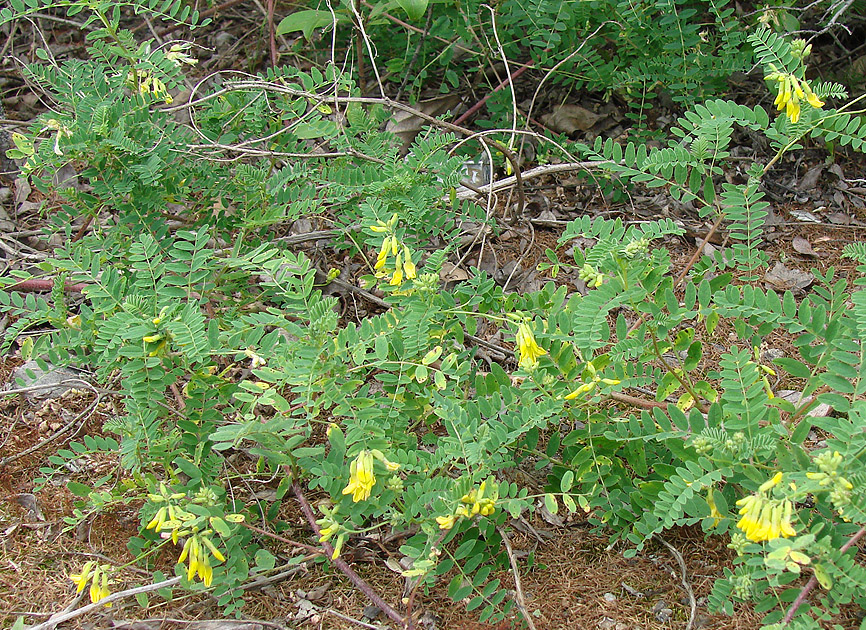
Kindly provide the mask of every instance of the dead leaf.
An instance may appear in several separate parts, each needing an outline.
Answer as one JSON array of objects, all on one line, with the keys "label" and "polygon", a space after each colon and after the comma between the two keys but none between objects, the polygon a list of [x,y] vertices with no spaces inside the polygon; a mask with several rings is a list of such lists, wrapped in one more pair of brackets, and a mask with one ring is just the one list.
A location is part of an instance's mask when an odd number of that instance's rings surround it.
[{"label": "dead leaf", "polygon": [[811,256],[815,256],[819,255],[813,250],[811,243],[807,239],[797,236],[792,241],[792,246],[795,251],[803,255]]},{"label": "dead leaf", "polygon": [[565,104],[557,107],[549,114],[542,116],[542,122],[548,127],[556,132],[565,133],[570,135],[577,131],[589,131],[601,117],[597,114],[577,105]]},{"label": "dead leaf", "polygon": [[866,55],[863,55],[852,62],[848,69],[848,73],[853,80],[857,80],[866,77]]},{"label": "dead leaf", "polygon": [[850,225],[851,221],[851,217],[849,214],[841,212],[835,212],[827,215],[827,219],[830,223],[838,225]]},{"label": "dead leaf", "polygon": [[444,282],[460,282],[469,279],[469,274],[461,268],[456,266],[451,263],[446,261],[442,265],[440,272],[440,279]]},{"label": "dead leaf", "polygon": [[800,182],[797,187],[797,191],[805,191],[810,190],[816,186],[819,180],[824,168],[823,164],[820,164],[810,169],[809,169]]},{"label": "dead leaf", "polygon": [[777,262],[774,267],[765,274],[764,279],[766,287],[780,291],[803,289],[811,285],[814,279],[811,273],[786,267],[782,262]]},{"label": "dead leaf", "polygon": [[790,212],[793,217],[799,221],[803,222],[820,223],[822,222],[817,216],[810,212],[799,210],[791,210]]},{"label": "dead leaf", "polygon": [[[393,117],[386,127],[387,131],[400,137],[403,142],[404,149],[407,149],[424,126],[431,124],[424,119],[412,113],[398,110],[394,112]],[[437,117],[456,107],[461,101],[461,96],[454,94],[447,95],[421,101],[416,104],[415,108],[428,116]]]},{"label": "dead leaf", "polygon": [[540,502],[540,506],[538,512],[545,521],[550,524],[556,527],[564,527],[564,522],[563,518],[557,515],[550,512],[544,504],[543,502]]},{"label": "dead leaf", "polygon": [[15,496],[15,500],[20,506],[28,511],[28,516],[31,515],[35,517],[38,521],[45,521],[45,518],[38,504],[37,498],[32,493],[22,493]]}]

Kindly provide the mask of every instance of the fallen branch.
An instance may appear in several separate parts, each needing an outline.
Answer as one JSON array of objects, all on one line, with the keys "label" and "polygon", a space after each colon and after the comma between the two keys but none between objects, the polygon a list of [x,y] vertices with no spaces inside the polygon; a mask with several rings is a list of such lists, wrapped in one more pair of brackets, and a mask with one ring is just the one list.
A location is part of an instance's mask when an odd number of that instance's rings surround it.
[{"label": "fallen branch", "polygon": [[[0,287],[2,290],[24,292],[49,292],[54,289],[54,280],[36,279],[29,279],[20,281],[14,284],[4,287]],[[82,283],[66,283],[63,290],[68,293],[82,293],[88,286]]]},{"label": "fallen branch", "polygon": [[527,624],[530,630],[536,630],[533,620],[526,607],[525,599],[522,588],[519,571],[510,541],[504,529],[497,526],[497,530],[500,534],[504,543],[511,567],[515,584],[515,595],[517,607]]},{"label": "fallen branch", "polygon": [[696,599],[692,588],[687,579],[687,568],[684,559],[678,550],[660,536],[656,535],[655,538],[664,544],[677,561],[680,567],[681,573],[681,583],[688,597],[690,605],[690,613],[689,620],[686,626],[685,630],[692,630],[696,615]]},{"label": "fallen branch", "polygon": [[158,583],[136,587],[113,593],[97,602],[69,612],[53,616],[44,622],[28,628],[28,630],[50,630],[59,624],[81,616],[98,609],[103,608],[108,604],[131,596],[135,596],[139,594],[151,592],[164,588],[176,585],[181,581],[181,577],[175,577]]}]

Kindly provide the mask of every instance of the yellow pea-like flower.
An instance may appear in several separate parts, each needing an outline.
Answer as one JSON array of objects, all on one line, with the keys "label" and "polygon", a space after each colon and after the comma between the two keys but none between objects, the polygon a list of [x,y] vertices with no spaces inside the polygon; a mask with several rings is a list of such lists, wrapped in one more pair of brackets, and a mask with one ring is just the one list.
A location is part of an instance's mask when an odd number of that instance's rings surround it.
[{"label": "yellow pea-like flower", "polygon": [[356,458],[350,465],[350,480],[348,485],[343,489],[342,494],[352,494],[353,503],[365,500],[370,497],[371,491],[376,482],[373,467],[373,456],[371,452],[365,449],[360,452]]},{"label": "yellow pea-like flower", "polygon": [[78,574],[72,574],[68,577],[76,584],[76,593],[79,593],[84,590],[89,581],[92,574],[92,570],[97,563],[94,561],[88,561],[82,568],[81,572]]},{"label": "yellow pea-like flower", "polygon": [[452,514],[451,515],[443,516],[436,517],[436,520],[439,525],[440,529],[447,530],[452,529],[456,521],[456,515]]},{"label": "yellow pea-like flower", "polygon": [[525,369],[531,369],[538,365],[538,358],[547,354],[546,350],[542,349],[537,343],[534,337],[534,333],[528,323],[522,321],[518,327],[516,338],[516,342],[518,347],[518,362],[519,366]]}]

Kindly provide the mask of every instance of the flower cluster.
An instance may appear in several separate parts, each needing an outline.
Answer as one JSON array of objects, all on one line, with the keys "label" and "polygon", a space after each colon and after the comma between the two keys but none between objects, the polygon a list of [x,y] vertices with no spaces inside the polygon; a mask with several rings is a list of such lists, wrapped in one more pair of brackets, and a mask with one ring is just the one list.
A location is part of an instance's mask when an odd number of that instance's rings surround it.
[{"label": "flower cluster", "polygon": [[815,457],[815,463],[818,467],[820,472],[810,472],[806,473],[807,478],[817,482],[822,489],[829,489],[829,498],[831,502],[843,518],[847,518],[845,514],[845,507],[850,503],[853,484],[840,474],[838,470],[843,461],[842,455],[837,451],[831,453],[828,449]]},{"label": "flower cluster", "polygon": [[640,256],[645,256],[648,252],[649,247],[651,240],[643,236],[642,238],[631,241],[622,248],[622,255],[629,259],[633,259]]},{"label": "flower cluster", "polygon": [[789,73],[776,71],[766,76],[766,80],[777,80],[777,96],[774,103],[779,111],[785,110],[792,124],[799,121],[801,110],[800,104],[803,99],[811,106],[815,108],[821,108],[824,104],[814,93],[806,80]]},{"label": "flower cluster", "polygon": [[177,503],[178,500],[186,498],[186,494],[181,492],[177,493],[171,493],[164,483],[160,483],[159,494],[147,494],[150,501],[160,505],[159,509],[149,522],[145,529],[152,529],[157,533],[161,534],[163,530],[170,531],[170,536],[174,544],[177,544],[183,523],[193,520],[196,516],[182,509]]},{"label": "flower cluster", "polygon": [[[77,593],[82,592],[89,582],[90,584],[90,598],[92,603],[96,603],[109,596],[110,594],[108,587],[111,582],[108,577],[109,565],[103,565],[99,564],[94,561],[90,561],[85,564],[79,574],[73,574],[68,577],[77,585]],[[111,602],[105,604],[106,607],[111,607]]]},{"label": "flower cluster", "polygon": [[598,288],[603,284],[604,274],[588,263],[583,265],[578,274],[579,278],[585,282],[588,288]]},{"label": "flower cluster", "polygon": [[741,517],[736,526],[742,530],[747,538],[754,542],[770,541],[780,537],[788,537],[795,536],[796,532],[792,526],[793,504],[789,499],[771,499],[766,494],[782,480],[782,473],[778,472],[773,478],[761,485],[757,493],[749,495],[737,501]]},{"label": "flower cluster", "polygon": [[225,561],[224,555],[218,550],[209,537],[213,532],[210,528],[200,532],[195,527],[189,533],[178,561],[181,564],[188,559],[187,579],[191,581],[196,574],[206,586],[210,586],[213,578],[213,570],[208,557],[212,554],[215,559],[221,562]]},{"label": "flower cluster", "polygon": [[129,72],[126,79],[127,84],[131,90],[138,92],[142,97],[151,94],[156,98],[163,101],[167,104],[173,103],[173,98],[168,92],[166,84],[152,73],[146,70],[133,68]]},{"label": "flower cluster", "polygon": [[518,326],[518,330],[516,335],[516,339],[518,354],[518,365],[522,368],[528,370],[534,369],[538,363],[538,358],[547,354],[546,350],[542,349],[537,343],[532,329],[527,321],[523,321]]},{"label": "flower cluster", "polygon": [[[185,538],[183,546],[178,562],[183,564],[188,558],[187,579],[191,580],[196,576],[203,581],[206,586],[210,586],[213,578],[213,570],[210,557],[222,562],[226,559],[209,537],[214,533],[212,529],[201,530],[195,523],[197,516],[181,507],[180,500],[187,499],[187,494],[180,492],[171,492],[164,483],[160,483],[158,493],[147,494],[150,501],[161,505],[156,513],[148,523],[145,529],[152,529],[164,539],[170,539],[176,545],[181,538]],[[215,492],[211,488],[203,487],[196,494],[190,502],[213,507],[218,500]],[[243,516],[239,514],[227,514],[224,519],[231,522],[239,522],[243,520]],[[211,518],[211,522],[223,520]]]},{"label": "flower cluster", "polygon": [[365,449],[360,452],[350,465],[350,483],[343,489],[342,494],[352,494],[353,503],[366,500],[370,497],[371,491],[376,482],[376,480],[373,469],[373,457],[371,452]]},{"label": "flower cluster", "polygon": [[488,481],[483,481],[477,489],[473,488],[470,492],[461,497],[460,502],[452,514],[436,517],[440,529],[450,530],[460,518],[471,518],[477,515],[490,516],[495,512],[495,506],[498,495],[498,486],[492,482],[488,485]]},{"label": "flower cluster", "polygon": [[393,472],[399,469],[399,464],[390,461],[377,449],[368,450],[364,448],[350,464],[350,482],[343,490],[342,495],[352,494],[353,503],[366,500],[370,497],[372,489],[376,482],[376,479],[373,468],[375,458],[384,464],[387,470]]},{"label": "flower cluster", "polygon": [[165,53],[165,57],[173,62],[177,66],[181,66],[182,64],[193,65],[197,64],[198,60],[187,54],[192,45],[190,42],[180,42],[172,45],[167,53]]},{"label": "flower cluster", "polygon": [[319,506],[325,516],[316,521],[320,528],[320,533],[319,542],[323,543],[328,541],[336,534],[338,534],[331,557],[331,559],[335,559],[339,557],[347,535],[342,525],[336,519],[339,506],[335,508],[330,508],[327,506]]},{"label": "flower cluster", "polygon": [[[369,227],[372,232],[385,234],[374,268],[377,277],[383,278],[390,276],[389,284],[393,286],[400,286],[404,279],[415,279],[417,275],[417,270],[412,260],[412,252],[408,246],[401,243],[396,233],[396,227],[398,215],[394,214],[388,222],[377,221],[377,224]],[[389,264],[389,256],[394,256],[393,269]]]}]

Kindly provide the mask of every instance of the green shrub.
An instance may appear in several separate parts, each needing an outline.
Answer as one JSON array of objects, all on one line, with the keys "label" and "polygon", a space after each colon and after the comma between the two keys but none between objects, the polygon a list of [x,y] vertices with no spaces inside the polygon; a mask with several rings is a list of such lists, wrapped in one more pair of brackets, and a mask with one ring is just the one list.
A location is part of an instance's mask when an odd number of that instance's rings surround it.
[{"label": "green shrub", "polygon": [[[87,236],[57,248],[41,270],[57,282],[51,299],[22,298],[13,288],[0,292],[0,304],[15,320],[5,339],[33,357],[90,364],[101,381],[118,374],[125,412],[103,427],[118,438],[85,439],[49,460],[54,464],[85,450],[117,450],[124,477],[114,488],[69,486],[80,498],[76,515],[142,499],[140,532],[128,545],[143,561],[157,548],[174,547],[184,588],[211,588],[227,612],[239,612],[242,586],[250,574],[274,570],[274,558],[246,524],[279,521],[280,505],[294,482],[323,498],[317,519],[320,541],[335,559],[355,535],[387,527],[412,533],[400,549],[413,563],[405,574],[429,589],[455,571],[446,591],[488,619],[502,619],[513,606],[491,569],[506,562],[500,544],[509,518],[537,509],[587,511],[593,523],[636,553],[654,536],[676,526],[699,524],[708,535],[728,535],[739,559],[733,571],[716,582],[710,602],[731,614],[734,602],[753,600],[775,625],[800,590],[791,583],[804,572],[815,577],[825,595],[795,611],[798,627],[815,627],[849,600],[862,604],[866,573],[845,543],[866,526],[863,333],[866,329],[866,292],[826,272],[806,298],[767,292],[750,284],[768,261],[759,246],[766,209],[758,183],[771,164],[750,166],[746,183],[716,185],[736,126],[766,135],[780,156],[811,135],[862,150],[866,125],[855,113],[816,107],[817,99],[845,96],[836,85],[813,85],[815,100],[805,98],[804,47],[762,30],[749,37],[787,112],[773,120],[764,109],[713,99],[686,111],[665,148],[600,141],[580,148],[597,169],[621,180],[665,189],[727,225],[733,246],[701,261],[683,282],[672,280],[670,254],[656,242],[682,231],[669,219],[628,227],[620,221],[584,217],[568,224],[560,243],[582,237],[595,243],[563,263],[551,250],[542,269],[553,276],[573,266],[589,288],[585,296],[550,282],[533,294],[507,294],[482,272],[446,291],[438,281],[448,247],[420,255],[428,243],[452,238],[460,212],[479,212],[450,202],[461,164],[446,151],[455,138],[430,130],[401,158],[397,141],[379,129],[385,113],[350,99],[358,90],[332,67],[325,73],[284,68],[255,82],[229,83],[201,100],[194,117],[205,142],[184,131],[165,106],[169,89],[181,79],[182,58],[146,44],[135,45],[114,11],[72,2],[72,11],[88,9],[105,27],[91,37],[91,60],[27,69],[59,104],[15,143],[34,184],[63,200],[50,219],[70,237],[72,217],[101,217]],[[309,258],[282,245],[270,229],[289,220],[332,215],[347,248],[367,265],[367,281],[385,294],[386,310],[357,322],[345,321],[322,287],[340,273],[318,274]],[[484,364],[469,341],[484,321],[514,340],[514,360]],[[109,589],[110,566],[88,565],[73,579],[98,601]],[[278,481],[275,501],[245,504],[234,491],[239,481]],[[763,360],[761,343],[777,332],[793,335],[800,356]],[[216,144],[268,147],[235,166],[208,159]],[[64,163],[74,163],[90,187],[86,192],[56,186],[48,176]],[[510,479],[522,465],[545,471],[548,485],[537,495]],[[778,370],[803,392],[797,404],[774,397],[767,377]],[[707,358],[706,344],[720,329],[737,339],[715,364]],[[638,412],[624,405],[623,391],[638,386],[657,392]],[[66,281],[87,285],[80,303],[65,298]],[[832,405],[833,416],[816,418],[807,413],[816,401]],[[866,249],[856,244],[845,251],[866,271]],[[171,229],[165,216],[181,206],[183,229]],[[247,455],[246,465],[228,468],[227,452]],[[812,427],[825,437],[820,449],[805,443]],[[328,158],[308,151],[311,138],[329,149]],[[330,114],[337,103],[346,108],[340,126]]]}]

